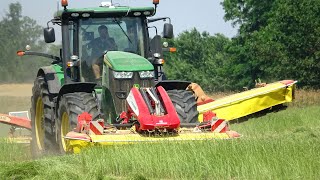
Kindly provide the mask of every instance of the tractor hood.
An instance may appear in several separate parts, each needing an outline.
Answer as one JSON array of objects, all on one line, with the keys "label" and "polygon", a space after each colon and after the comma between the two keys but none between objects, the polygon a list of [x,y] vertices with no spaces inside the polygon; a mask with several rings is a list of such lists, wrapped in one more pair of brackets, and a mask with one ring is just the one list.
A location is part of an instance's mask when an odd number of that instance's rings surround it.
[{"label": "tractor hood", "polygon": [[104,58],[104,63],[110,67],[112,69],[116,71],[143,71],[154,70],[154,68],[152,64],[146,59],[145,58],[135,54],[126,52],[118,51],[108,51]]}]

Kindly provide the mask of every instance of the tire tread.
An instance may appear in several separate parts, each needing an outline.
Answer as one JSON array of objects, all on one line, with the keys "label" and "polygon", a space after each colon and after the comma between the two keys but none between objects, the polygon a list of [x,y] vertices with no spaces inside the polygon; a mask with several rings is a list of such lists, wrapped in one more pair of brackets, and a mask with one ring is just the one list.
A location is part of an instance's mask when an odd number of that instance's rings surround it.
[{"label": "tire tread", "polygon": [[176,109],[176,110],[181,122],[186,123],[194,123],[198,121],[198,117],[197,104],[195,98],[195,97],[192,92],[185,90],[179,90],[173,89],[175,90],[168,90],[167,92],[170,98]]}]

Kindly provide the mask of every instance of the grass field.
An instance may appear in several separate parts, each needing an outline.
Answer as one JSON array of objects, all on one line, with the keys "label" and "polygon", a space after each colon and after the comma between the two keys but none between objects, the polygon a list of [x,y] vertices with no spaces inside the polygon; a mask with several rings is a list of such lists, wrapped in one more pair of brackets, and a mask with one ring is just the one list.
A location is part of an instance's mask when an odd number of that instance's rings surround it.
[{"label": "grass field", "polygon": [[13,144],[4,141],[0,143],[0,166],[0,179],[318,179],[320,175],[320,127],[319,123],[320,111],[320,97],[319,92],[307,92],[297,93],[297,100],[285,110],[275,113],[270,113],[260,118],[252,118],[245,122],[232,124],[231,128],[241,133],[243,137],[239,139],[229,140],[205,141],[178,143],[141,144],[91,148],[84,150],[81,154],[60,156],[49,156],[36,160],[32,160],[28,149],[25,145]]},{"label": "grass field", "polygon": [[[30,105],[31,101],[30,100],[32,92],[31,93],[32,88],[32,84],[3,84],[5,85],[0,85],[0,113],[7,114],[10,112],[15,111],[27,111],[30,109]],[[6,125],[0,124],[0,137],[5,137],[9,134],[8,133],[10,126]]]}]

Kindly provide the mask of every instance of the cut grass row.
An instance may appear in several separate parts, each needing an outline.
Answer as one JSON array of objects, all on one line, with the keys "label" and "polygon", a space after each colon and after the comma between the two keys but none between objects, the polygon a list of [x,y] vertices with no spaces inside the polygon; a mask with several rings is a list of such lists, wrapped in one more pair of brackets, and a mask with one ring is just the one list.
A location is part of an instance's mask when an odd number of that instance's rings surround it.
[{"label": "cut grass row", "polygon": [[97,147],[84,150],[81,154],[63,156],[47,157],[37,160],[28,160],[28,156],[16,145],[1,144],[2,152],[0,174],[0,179],[25,179],[112,179],[230,179],[317,179],[320,175],[320,130],[319,119],[320,115],[319,106],[311,106],[303,108],[294,107],[277,113],[271,113],[259,118],[254,118],[239,124],[232,124],[232,129],[241,133],[243,137],[239,139],[210,141],[198,141],[178,143],[139,144],[103,147]]}]

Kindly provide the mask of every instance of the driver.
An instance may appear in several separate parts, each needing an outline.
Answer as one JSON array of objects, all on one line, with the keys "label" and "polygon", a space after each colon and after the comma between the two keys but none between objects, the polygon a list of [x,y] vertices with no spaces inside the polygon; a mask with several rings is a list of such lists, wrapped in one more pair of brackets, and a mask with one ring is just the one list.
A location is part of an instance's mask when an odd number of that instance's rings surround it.
[{"label": "driver", "polygon": [[113,38],[109,37],[108,28],[104,25],[102,25],[98,27],[99,37],[93,40],[89,43],[92,49],[92,59],[93,59],[92,63],[92,67],[95,77],[97,81],[101,81],[100,79],[101,73],[101,69],[103,62],[103,55],[104,55],[106,51],[113,51],[118,49],[118,48]]}]

